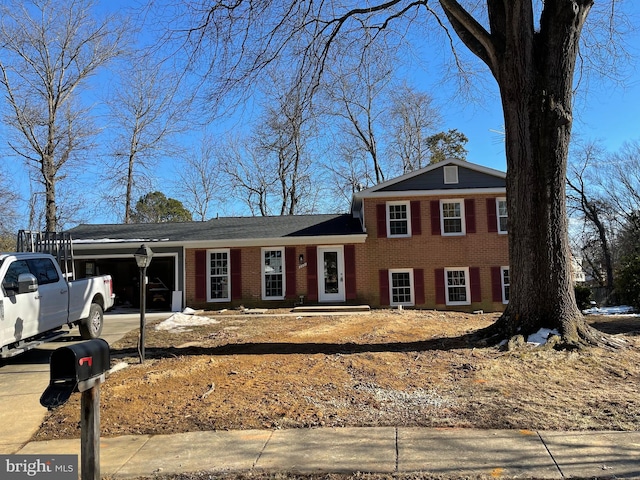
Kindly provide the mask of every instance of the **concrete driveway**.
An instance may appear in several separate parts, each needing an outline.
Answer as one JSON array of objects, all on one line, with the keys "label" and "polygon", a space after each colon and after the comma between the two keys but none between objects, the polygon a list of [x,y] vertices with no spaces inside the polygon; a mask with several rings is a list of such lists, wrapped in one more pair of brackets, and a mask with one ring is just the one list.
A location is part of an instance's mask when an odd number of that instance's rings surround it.
[{"label": "concrete driveway", "polygon": [[[10,359],[0,361],[0,423],[3,433],[0,437],[0,454],[14,454],[28,442],[41,424],[47,411],[38,401],[49,383],[49,358],[52,351],[71,342],[81,341],[78,330],[74,328],[67,336],[34,349]],[[121,313],[117,312],[105,314],[105,323],[101,337],[111,344],[121,338],[131,330],[139,328],[139,313]],[[172,313],[154,313],[146,313],[147,320],[168,318]]]}]

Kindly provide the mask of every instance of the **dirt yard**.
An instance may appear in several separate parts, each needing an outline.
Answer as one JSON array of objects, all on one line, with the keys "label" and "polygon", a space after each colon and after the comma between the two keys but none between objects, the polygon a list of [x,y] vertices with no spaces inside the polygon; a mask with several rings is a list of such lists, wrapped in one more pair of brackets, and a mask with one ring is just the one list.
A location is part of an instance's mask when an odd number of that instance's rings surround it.
[{"label": "dirt yard", "polygon": [[[203,430],[295,428],[326,426],[409,426],[584,430],[589,429],[640,430],[640,317],[589,317],[596,328],[626,338],[633,348],[615,351],[594,348],[579,353],[532,348],[507,353],[497,348],[474,348],[465,335],[492,323],[497,315],[385,310],[363,315],[306,317],[205,314],[215,318],[218,323],[169,331],[157,330],[149,323],[146,333],[146,363],[139,365],[136,330],[112,347],[112,365],[127,363],[127,367],[112,373],[101,388],[101,435],[158,434]],[[74,394],[67,404],[50,413],[33,440],[79,437],[79,394]]]}]

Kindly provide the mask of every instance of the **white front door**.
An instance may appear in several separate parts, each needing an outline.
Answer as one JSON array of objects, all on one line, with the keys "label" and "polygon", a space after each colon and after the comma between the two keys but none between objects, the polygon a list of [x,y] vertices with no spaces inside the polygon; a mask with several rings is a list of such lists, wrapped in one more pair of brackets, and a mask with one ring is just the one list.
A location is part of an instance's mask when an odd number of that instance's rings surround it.
[{"label": "white front door", "polygon": [[318,247],[318,289],[320,302],[341,302],[345,301],[344,264],[343,246],[335,246],[333,247]]}]

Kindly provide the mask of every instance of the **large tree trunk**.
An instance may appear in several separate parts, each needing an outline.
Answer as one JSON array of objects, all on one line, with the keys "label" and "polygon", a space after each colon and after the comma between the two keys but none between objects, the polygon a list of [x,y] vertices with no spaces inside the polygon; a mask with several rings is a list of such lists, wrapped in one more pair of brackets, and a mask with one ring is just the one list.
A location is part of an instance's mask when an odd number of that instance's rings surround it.
[{"label": "large tree trunk", "polygon": [[534,27],[533,9],[530,1],[508,2],[501,0],[487,0],[491,31],[490,35],[453,0],[440,1],[456,31],[467,46],[489,66],[499,85],[505,121],[507,169],[507,194],[509,213],[509,241],[511,293],[507,310],[489,331],[499,337],[530,334],[543,327],[559,330],[565,345],[576,346],[588,344],[614,343],[588,326],[576,305],[571,270],[565,185],[568,153],[572,123],[572,84],[580,34],[593,0],[557,1],[545,2],[538,31]]},{"label": "large tree trunk", "polygon": [[[571,274],[565,187],[568,151],[572,122],[571,113],[572,81],[580,27],[586,15],[584,11],[565,8],[555,13],[576,16],[572,21],[553,19],[552,24],[544,23],[539,33],[531,35],[532,31],[507,30],[504,56],[495,73],[500,87],[505,121],[507,168],[507,194],[509,210],[509,234],[511,295],[509,304],[501,322],[507,334],[530,333],[542,327],[557,328],[567,342],[579,343],[585,326],[583,318],[576,305]],[[556,23],[563,25],[562,29],[554,29]]]}]

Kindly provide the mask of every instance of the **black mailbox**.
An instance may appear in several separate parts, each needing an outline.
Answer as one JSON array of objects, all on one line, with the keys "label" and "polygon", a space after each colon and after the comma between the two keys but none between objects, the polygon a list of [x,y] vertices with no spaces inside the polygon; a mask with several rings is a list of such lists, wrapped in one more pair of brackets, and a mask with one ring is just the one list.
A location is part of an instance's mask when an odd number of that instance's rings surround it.
[{"label": "black mailbox", "polygon": [[110,369],[110,352],[108,343],[102,339],[94,339],[84,342],[59,348],[52,353],[50,360],[50,384],[40,398],[40,403],[49,409],[54,408],[65,403],[73,392],[83,392],[104,381],[106,372]]}]

